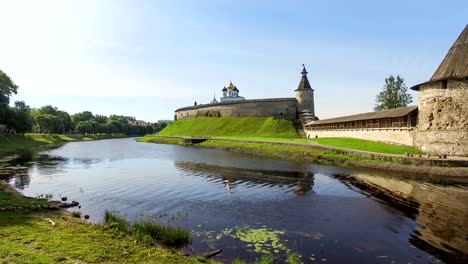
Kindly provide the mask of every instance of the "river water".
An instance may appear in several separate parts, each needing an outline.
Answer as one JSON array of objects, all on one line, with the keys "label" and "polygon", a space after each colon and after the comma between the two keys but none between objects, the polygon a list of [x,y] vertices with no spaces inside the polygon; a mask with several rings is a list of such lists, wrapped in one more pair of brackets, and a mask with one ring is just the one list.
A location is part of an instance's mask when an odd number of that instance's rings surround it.
[{"label": "river water", "polygon": [[14,175],[8,182],[27,196],[59,199],[63,197],[80,202],[82,209],[72,208],[92,217],[88,220],[100,224],[105,210],[115,211],[132,222],[139,220],[151,220],[192,229],[192,241],[182,249],[184,253],[196,255],[217,249],[224,250],[215,259],[228,263],[237,256],[249,262],[265,254],[272,255],[277,263],[283,263],[291,252],[299,254],[305,263],[461,263],[468,260],[468,186],[464,184],[439,185],[423,180],[412,180],[389,173],[346,169],[338,167],[254,157],[227,151],[135,142],[134,138],[83,142],[73,142],[56,149],[42,152]]}]

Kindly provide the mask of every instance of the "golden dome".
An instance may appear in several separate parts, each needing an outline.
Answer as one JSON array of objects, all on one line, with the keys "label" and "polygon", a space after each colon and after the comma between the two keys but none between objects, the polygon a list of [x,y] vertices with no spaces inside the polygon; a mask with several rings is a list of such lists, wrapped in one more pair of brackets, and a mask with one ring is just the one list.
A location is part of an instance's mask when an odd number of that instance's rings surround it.
[{"label": "golden dome", "polygon": [[225,87],[228,89],[232,89],[236,87],[232,82],[231,80],[228,85]]}]

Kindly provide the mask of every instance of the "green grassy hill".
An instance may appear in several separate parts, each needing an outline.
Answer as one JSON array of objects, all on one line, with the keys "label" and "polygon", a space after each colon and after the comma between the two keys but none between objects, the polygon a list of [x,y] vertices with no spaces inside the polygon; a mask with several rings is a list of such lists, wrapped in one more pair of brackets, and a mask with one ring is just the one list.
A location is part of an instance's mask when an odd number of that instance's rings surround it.
[{"label": "green grassy hill", "polygon": [[260,137],[283,138],[299,137],[294,127],[292,122],[282,119],[275,119],[272,117],[223,117],[215,118],[203,117],[201,118],[175,121],[157,134],[161,136],[202,136],[225,137],[240,137],[242,128],[242,133],[243,137]]},{"label": "green grassy hill", "polygon": [[40,146],[44,145],[55,144],[59,144],[65,142],[77,140],[63,135],[36,134],[32,133],[27,134],[0,134],[0,156],[22,149],[26,149]]},{"label": "green grassy hill", "polygon": [[28,133],[24,134],[0,134],[0,157],[8,154],[13,153],[19,150],[24,149],[34,148],[44,146],[52,146],[61,144],[72,141],[83,140],[96,140],[110,138],[114,138],[125,137],[125,135],[116,134],[108,135],[100,134],[102,135],[87,135],[84,137],[70,137],[65,135],[57,134],[47,134]]}]

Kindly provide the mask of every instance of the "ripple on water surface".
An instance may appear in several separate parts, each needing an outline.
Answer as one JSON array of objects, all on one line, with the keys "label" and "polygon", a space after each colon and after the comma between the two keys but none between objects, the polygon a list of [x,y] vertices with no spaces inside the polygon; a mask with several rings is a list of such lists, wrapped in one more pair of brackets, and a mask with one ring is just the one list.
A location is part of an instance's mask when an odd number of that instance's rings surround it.
[{"label": "ripple on water surface", "polygon": [[43,194],[58,199],[64,196],[81,203],[83,214],[91,214],[93,222],[100,222],[105,209],[117,211],[131,221],[149,218],[194,230],[190,249],[199,253],[222,247],[223,253],[217,258],[226,261],[239,256],[247,260],[252,260],[268,251],[281,263],[289,252],[298,252],[305,262],[343,263],[348,262],[375,263],[405,262],[420,263],[435,262],[438,258],[449,262],[465,260],[467,253],[468,190],[462,186],[444,186],[404,180],[375,172],[367,173],[334,167],[258,158],[217,150],[178,147],[179,146],[138,143],[131,139],[74,142],[50,151],[30,164],[28,172],[10,180],[13,185],[27,195],[36,196]]}]

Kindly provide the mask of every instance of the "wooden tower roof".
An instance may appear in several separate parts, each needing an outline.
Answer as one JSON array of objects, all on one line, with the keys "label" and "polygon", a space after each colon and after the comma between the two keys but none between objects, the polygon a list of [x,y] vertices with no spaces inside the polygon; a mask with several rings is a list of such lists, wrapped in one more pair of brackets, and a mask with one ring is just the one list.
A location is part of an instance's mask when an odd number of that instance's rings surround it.
[{"label": "wooden tower roof", "polygon": [[299,84],[297,89],[294,91],[303,90],[310,90],[312,89],[307,77],[308,72],[307,71],[304,64],[303,65],[303,69],[301,73],[302,76]]},{"label": "wooden tower roof", "polygon": [[466,25],[464,29],[451,47],[447,54],[429,81],[410,87],[414,90],[419,90],[419,86],[425,84],[438,81],[450,79],[454,79],[467,78],[468,76],[468,25]]}]

